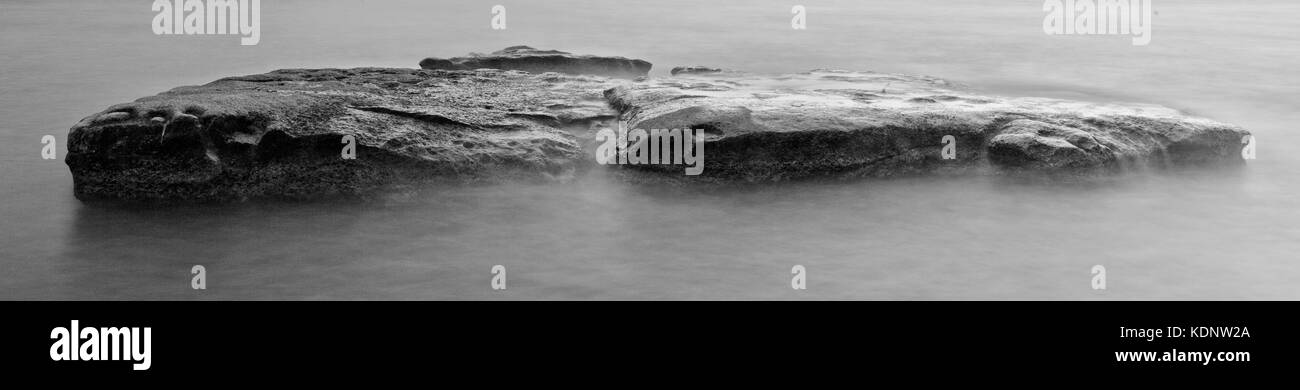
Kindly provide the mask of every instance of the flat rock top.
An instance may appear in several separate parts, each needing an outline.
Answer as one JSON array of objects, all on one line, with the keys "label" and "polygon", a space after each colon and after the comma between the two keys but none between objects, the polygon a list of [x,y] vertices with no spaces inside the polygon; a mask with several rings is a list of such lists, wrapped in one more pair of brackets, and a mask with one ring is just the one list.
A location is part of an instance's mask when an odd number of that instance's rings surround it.
[{"label": "flat rock top", "polygon": [[[104,125],[127,120],[148,120],[157,117],[167,120],[184,113],[206,116],[231,115],[261,118],[269,129],[284,131],[292,137],[343,131],[327,125],[355,110],[377,112],[461,126],[482,131],[506,131],[535,128],[538,123],[553,124],[610,114],[601,92],[610,84],[603,78],[493,70],[458,71],[380,68],[352,69],[286,69],[263,74],[224,78],[205,85],[182,87],[114,107],[83,122],[81,126]],[[363,138],[387,138],[386,129],[355,128],[347,132]],[[125,114],[103,116],[118,112]]]},{"label": "flat rock top", "polygon": [[[352,69],[290,69],[261,74],[226,78],[204,85],[179,88],[116,106],[84,119],[71,129],[67,162],[73,171],[78,195],[84,198],[166,199],[241,199],[265,196],[305,197],[320,193],[363,193],[385,185],[434,176],[457,180],[545,180],[568,174],[582,162],[581,146],[565,128],[614,117],[601,92],[613,83],[607,78],[548,73],[538,74],[490,69],[463,71],[372,68]],[[360,156],[355,160],[340,160],[340,139],[352,136]]]},{"label": "flat rock top", "polygon": [[452,58],[453,61],[460,59],[490,57],[515,58],[542,57],[543,56],[558,56],[578,58],[598,58],[621,59],[627,59],[626,57],[616,56],[599,56],[587,54],[583,55],[578,55],[565,51],[536,49],[529,46],[521,45],[509,47],[493,52],[489,55],[472,55],[465,57],[456,57]]},{"label": "flat rock top", "polygon": [[[675,77],[647,80],[613,89],[605,95],[633,129],[703,129],[708,141],[738,140],[733,149],[712,149],[730,151],[738,173],[763,156],[774,156],[792,144],[776,142],[792,138],[771,138],[775,133],[805,138],[798,145],[818,144],[821,137],[838,132],[855,137],[837,142],[855,146],[840,148],[809,148],[799,156],[786,155],[762,163],[771,165],[798,159],[805,163],[814,155],[834,156],[819,163],[827,170],[873,164],[910,155],[913,161],[927,160],[942,138],[951,136],[974,153],[960,157],[970,162],[990,160],[997,165],[1053,169],[1107,166],[1141,160],[1229,160],[1246,132],[1239,128],[1156,105],[1103,103],[1028,97],[1003,97],[976,93],[942,79],[924,76],[830,70],[818,70],[799,74],[765,75],[731,71],[699,73],[681,72]],[[758,141],[750,135],[763,135],[767,141]]]},{"label": "flat rock top", "polygon": [[[853,128],[862,125],[886,125],[909,117],[931,114],[964,115],[988,115],[1006,113],[1083,118],[1097,116],[1130,116],[1214,124],[1218,122],[1187,116],[1173,109],[1157,105],[1100,103],[1031,97],[997,97],[968,91],[965,87],[935,77],[835,70],[817,70],[805,73],[769,75],[729,72],[700,74],[682,73],[675,77],[649,80],[632,85],[614,94],[614,103],[638,107],[637,117],[646,118],[694,106],[724,107],[742,107],[749,111],[756,127],[736,130],[790,132],[817,129]],[[645,125],[676,125],[670,123]]]},{"label": "flat rock top", "polygon": [[418,63],[422,69],[436,69],[469,70],[483,68],[489,68],[526,71],[534,73],[555,72],[570,74],[581,74],[630,79],[646,76],[653,65],[647,61],[616,56],[578,55],[563,51],[537,49],[527,46],[513,46],[488,54],[473,53],[469,55],[444,59],[435,57],[426,58]]}]

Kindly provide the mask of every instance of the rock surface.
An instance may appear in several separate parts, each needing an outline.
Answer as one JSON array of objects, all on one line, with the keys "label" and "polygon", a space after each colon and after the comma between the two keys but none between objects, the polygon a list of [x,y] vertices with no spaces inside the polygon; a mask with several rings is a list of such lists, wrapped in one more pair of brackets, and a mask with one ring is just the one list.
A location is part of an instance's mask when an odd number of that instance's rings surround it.
[{"label": "rock surface", "polygon": [[[1040,98],[1004,98],[967,93],[943,80],[928,77],[843,71],[816,71],[800,74],[769,76],[729,73],[689,74],[626,85],[605,92],[630,129],[704,129],[706,170],[700,179],[772,181],[819,176],[878,176],[945,171],[1036,170],[1075,170],[1124,166],[1128,164],[1168,165],[1213,161],[1240,161],[1241,141],[1249,133],[1237,127],[1193,117],[1160,106],[1103,104]],[[661,165],[638,165],[639,169],[681,173],[680,169]],[[946,135],[955,146],[952,160],[942,158]]]},{"label": "rock surface", "polygon": [[653,64],[643,60],[620,57],[584,55],[576,55],[566,52],[554,50],[540,50],[525,46],[513,46],[487,55],[472,55],[465,57],[456,57],[448,59],[434,58],[426,58],[418,64],[424,69],[457,70],[469,70],[487,68],[524,71],[534,73],[556,72],[570,74],[596,75],[610,77],[631,79],[647,75]]},{"label": "rock surface", "polygon": [[[177,88],[159,95],[116,106],[86,118],[71,129],[66,162],[73,173],[75,193],[81,199],[176,200],[235,200],[253,198],[309,198],[326,195],[363,195],[388,186],[437,180],[460,182],[516,180],[554,180],[573,175],[584,155],[574,137],[562,129],[567,126],[588,127],[589,122],[614,115],[600,95],[610,82],[602,78],[494,70],[462,71],[363,68],[359,69],[282,70],[266,74],[227,78],[202,86]],[[345,135],[355,139],[355,159],[343,159]]]},{"label": "rock surface", "polygon": [[[1080,171],[1123,167],[1130,164],[1164,166],[1224,161],[1238,163],[1246,130],[1153,105],[1093,103],[1052,99],[984,96],[931,77],[823,70],[789,75],[759,75],[701,67],[680,70],[672,77],[632,81],[593,76],[476,68],[490,67],[643,76],[650,64],[616,57],[585,57],[515,46],[489,56],[422,61],[426,67],[458,69],[298,69],[222,79],[202,86],[183,87],[108,109],[84,119],[70,130],[67,158],[78,198],[179,201],[367,195],[379,190],[431,182],[564,181],[595,166],[594,129],[620,119],[633,129],[702,129],[705,139],[703,175],[687,176],[675,165],[629,165],[608,167],[631,177],[710,182],[766,182],[796,179],[1010,171]],[[344,158],[345,141],[355,140],[355,159]]]},{"label": "rock surface", "polygon": [[679,75],[700,74],[711,74],[724,72],[724,69],[701,66],[678,66],[671,69],[670,74],[675,76]]}]

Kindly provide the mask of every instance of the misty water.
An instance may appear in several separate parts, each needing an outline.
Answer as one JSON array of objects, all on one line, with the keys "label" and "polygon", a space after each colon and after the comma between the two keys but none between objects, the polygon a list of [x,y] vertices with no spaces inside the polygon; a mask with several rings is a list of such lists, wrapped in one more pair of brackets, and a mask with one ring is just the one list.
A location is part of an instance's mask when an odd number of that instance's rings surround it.
[{"label": "misty water", "polygon": [[[489,29],[491,1],[263,1],[260,45],[240,46],[236,37],[154,36],[148,2],[0,1],[0,279],[2,299],[1300,299],[1300,135],[1293,126],[1299,120],[1300,2],[1157,1],[1151,45],[1133,47],[1128,36],[1048,36],[1042,32],[1042,1],[806,1],[808,30],[791,30],[789,1],[533,1],[508,4],[508,30]],[[368,202],[254,202],[220,205],[122,206],[83,204],[73,197],[71,175],[62,161],[69,126],[109,106],[181,86],[283,68],[376,66],[414,67],[422,57],[487,52],[517,44],[647,59],[662,78],[672,66],[697,64],[762,72],[792,72],[829,68],[934,75],[992,94],[1045,96],[1098,101],[1156,103],[1247,128],[1258,138],[1258,159],[1238,167],[1129,172],[1095,179],[1035,180],[998,176],[886,179],[701,190],[634,187],[606,177],[601,169],[575,183],[429,188],[415,195],[392,195]],[[498,263],[508,268],[508,291],[492,291],[489,269]],[[58,136],[59,160],[41,160],[41,135]],[[197,263],[207,268],[208,290],[190,290],[190,268]],[[797,263],[808,268],[808,290],[790,289],[791,267]],[[1100,263],[1108,269],[1108,290],[1091,290],[1091,267]]]}]

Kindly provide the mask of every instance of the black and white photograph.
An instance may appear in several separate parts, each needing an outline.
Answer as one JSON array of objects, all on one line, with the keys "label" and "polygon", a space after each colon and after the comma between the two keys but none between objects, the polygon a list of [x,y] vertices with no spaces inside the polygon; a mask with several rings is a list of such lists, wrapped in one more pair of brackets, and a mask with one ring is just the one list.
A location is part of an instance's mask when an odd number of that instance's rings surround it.
[{"label": "black and white photograph", "polygon": [[[0,300],[101,305],[147,303],[185,309],[213,301],[236,304],[358,301],[361,309],[382,302],[479,301],[829,301],[927,312],[921,301],[956,302],[978,312],[987,304],[1050,302],[1104,310],[1143,302],[1181,308],[1300,300],[1300,17],[1300,2],[1180,0],[617,0],[59,0],[0,0]],[[1128,323],[1116,316],[1085,327],[1109,349],[1089,359],[1103,366],[1241,366],[1253,363],[1247,347],[1268,344],[1268,328],[1237,317]],[[93,338],[116,326],[150,326],[149,322],[96,322],[59,308],[42,326],[33,360],[74,371],[85,360],[123,360],[120,370],[151,370],[170,359],[125,352],[116,357]],[[1176,343],[1199,338],[1227,339],[1208,352],[1184,350]],[[1171,356],[1124,352],[1111,345],[1154,345]],[[122,337],[127,351],[149,336],[131,329]],[[241,306],[225,306],[233,325]]]}]

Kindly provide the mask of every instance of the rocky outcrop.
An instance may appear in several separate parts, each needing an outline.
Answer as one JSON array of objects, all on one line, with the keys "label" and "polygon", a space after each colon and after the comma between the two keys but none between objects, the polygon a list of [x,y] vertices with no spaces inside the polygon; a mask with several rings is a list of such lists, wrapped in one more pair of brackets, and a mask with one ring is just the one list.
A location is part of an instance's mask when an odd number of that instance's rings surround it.
[{"label": "rocky outcrop", "polygon": [[[967,93],[943,80],[928,77],[840,71],[816,71],[802,74],[768,76],[710,72],[703,77],[680,71],[677,77],[631,84],[605,92],[631,129],[704,129],[706,172],[695,180],[773,181],[811,177],[876,176],[947,171],[1070,170],[1118,167],[1128,164],[1167,165],[1214,161],[1240,161],[1241,139],[1249,134],[1240,128],[1182,114],[1160,106],[1103,104],[1038,98],[1004,98]],[[633,165],[637,169],[678,173],[680,169],[653,165]],[[949,146],[950,158],[944,158],[944,146]]]},{"label": "rocky outcrop", "polygon": [[1239,162],[1245,130],[1158,106],[985,96],[931,77],[826,70],[786,75],[760,75],[703,67],[675,69],[674,77],[629,81],[596,76],[562,74],[558,71],[624,76],[645,74],[650,64],[616,57],[593,57],[516,47],[486,56],[423,61],[426,69],[298,69],[222,79],[202,86],[184,87],[110,108],[84,119],[70,130],[67,160],[80,199],[175,200],[236,200],[254,198],[311,198],[334,195],[364,196],[382,190],[432,182],[565,181],[595,166],[596,129],[618,120],[631,129],[699,129],[703,138],[703,175],[685,174],[681,166],[655,164],[611,166],[624,177],[729,183],[915,174],[1025,171],[1074,172],[1123,167],[1132,164],[1163,166],[1216,162]]},{"label": "rocky outcrop", "polygon": [[469,70],[487,68],[524,71],[534,73],[556,72],[570,74],[596,75],[610,77],[631,79],[647,75],[653,64],[643,60],[620,57],[583,55],[576,55],[566,52],[554,50],[540,50],[525,46],[513,46],[487,55],[473,55],[448,59],[434,58],[426,58],[419,63],[421,68],[435,70]]},{"label": "rocky outcrop", "polygon": [[697,74],[695,75],[704,74],[724,73],[724,69],[701,66],[678,66],[671,69],[670,74],[675,76],[680,74],[684,75]]},{"label": "rocky outcrop", "polygon": [[[412,183],[443,180],[451,182],[557,180],[572,176],[585,156],[566,126],[584,127],[612,116],[600,93],[609,86],[608,79],[495,70],[457,71],[364,68],[350,69],[282,70],[266,74],[227,78],[203,86],[178,88],[159,95],[116,106],[86,118],[71,129],[67,162],[73,174],[76,195],[82,199],[179,200],[233,200],[253,198],[308,198],[330,195],[365,195],[382,188]],[[345,136],[355,141],[355,159],[345,158]]]}]

